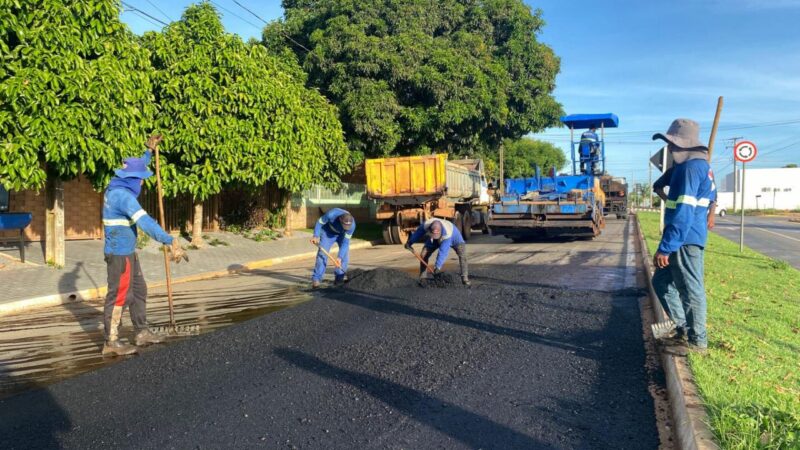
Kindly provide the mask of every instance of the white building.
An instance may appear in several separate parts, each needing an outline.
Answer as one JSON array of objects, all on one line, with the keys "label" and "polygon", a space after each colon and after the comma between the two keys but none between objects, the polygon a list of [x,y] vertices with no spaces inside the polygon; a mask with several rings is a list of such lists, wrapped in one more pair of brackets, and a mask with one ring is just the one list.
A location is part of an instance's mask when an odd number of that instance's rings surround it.
[{"label": "white building", "polygon": [[[744,209],[770,209],[787,210],[800,209],[800,168],[747,168],[745,176]],[[719,206],[731,209],[734,186],[734,173],[730,173],[725,178],[723,183],[719,183]],[[742,197],[741,168],[736,173],[736,197],[737,209],[741,207]]]}]

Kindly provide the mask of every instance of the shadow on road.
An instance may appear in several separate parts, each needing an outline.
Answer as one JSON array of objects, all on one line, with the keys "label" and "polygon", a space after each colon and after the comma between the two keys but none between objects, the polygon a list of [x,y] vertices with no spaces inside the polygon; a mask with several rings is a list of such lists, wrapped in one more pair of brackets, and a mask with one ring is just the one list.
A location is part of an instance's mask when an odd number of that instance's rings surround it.
[{"label": "shadow on road", "polygon": [[278,348],[273,351],[279,357],[300,368],[336,382],[346,383],[367,393],[377,399],[400,411],[407,416],[421,423],[440,431],[472,448],[528,448],[547,449],[554,448],[526,435],[448,402],[411,388],[370,375],[336,367],[316,357],[299,351],[282,348]]}]

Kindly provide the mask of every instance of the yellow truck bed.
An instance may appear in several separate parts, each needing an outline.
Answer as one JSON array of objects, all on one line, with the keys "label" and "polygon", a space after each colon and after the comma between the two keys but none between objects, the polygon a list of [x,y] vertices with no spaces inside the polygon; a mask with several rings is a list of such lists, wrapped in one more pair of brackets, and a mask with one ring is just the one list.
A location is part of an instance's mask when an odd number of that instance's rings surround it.
[{"label": "yellow truck bed", "polygon": [[367,193],[372,199],[389,199],[399,197],[432,197],[444,195],[446,186],[446,172],[447,154],[436,154],[432,155],[371,159],[366,160]]}]

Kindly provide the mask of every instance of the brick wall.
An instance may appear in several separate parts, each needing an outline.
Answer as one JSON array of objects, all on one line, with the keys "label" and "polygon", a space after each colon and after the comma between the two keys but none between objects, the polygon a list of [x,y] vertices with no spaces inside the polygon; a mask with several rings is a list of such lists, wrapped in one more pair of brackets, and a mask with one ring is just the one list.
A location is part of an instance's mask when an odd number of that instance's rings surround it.
[{"label": "brick wall", "polygon": [[[102,238],[101,216],[102,210],[102,194],[94,191],[90,182],[82,178],[78,178],[64,183],[65,233],[67,239],[91,239]],[[27,190],[19,192],[9,192],[9,212],[31,212],[33,216],[31,224],[25,229],[26,241],[40,241],[44,240],[46,216],[46,195],[44,190],[38,191]],[[16,231],[6,232],[0,232],[0,237],[13,237],[18,235]]]}]

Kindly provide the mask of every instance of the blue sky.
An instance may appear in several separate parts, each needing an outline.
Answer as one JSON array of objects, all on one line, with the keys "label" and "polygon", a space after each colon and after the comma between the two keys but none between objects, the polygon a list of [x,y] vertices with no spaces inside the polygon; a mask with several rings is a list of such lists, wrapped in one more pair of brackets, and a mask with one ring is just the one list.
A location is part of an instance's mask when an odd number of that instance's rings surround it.
[{"label": "blue sky", "polygon": [[[800,29],[800,0],[678,0],[668,1],[617,0],[605,1],[525,0],[533,8],[541,8],[547,23],[540,38],[561,57],[561,72],[558,77],[555,95],[568,114],[613,112],[620,117],[620,128],[606,132],[607,166],[609,172],[639,181],[647,180],[647,156],[661,146],[650,139],[654,132],[665,131],[675,117],[695,118],[701,125],[702,139],[707,142],[718,96],[723,96],[725,101],[712,163],[718,179],[732,171],[732,153],[724,139],[741,136],[758,144],[760,156],[747,167],[779,167],[789,162],[800,163]],[[214,4],[221,13],[227,30],[247,38],[260,36],[262,22],[231,0],[213,0]],[[125,0],[124,3],[166,22],[178,19],[190,0]],[[282,12],[279,0],[237,0],[266,21],[281,18]],[[162,26],[144,19],[131,10],[121,16],[136,34]],[[569,130],[556,127],[535,136],[550,141],[568,152]]]}]

